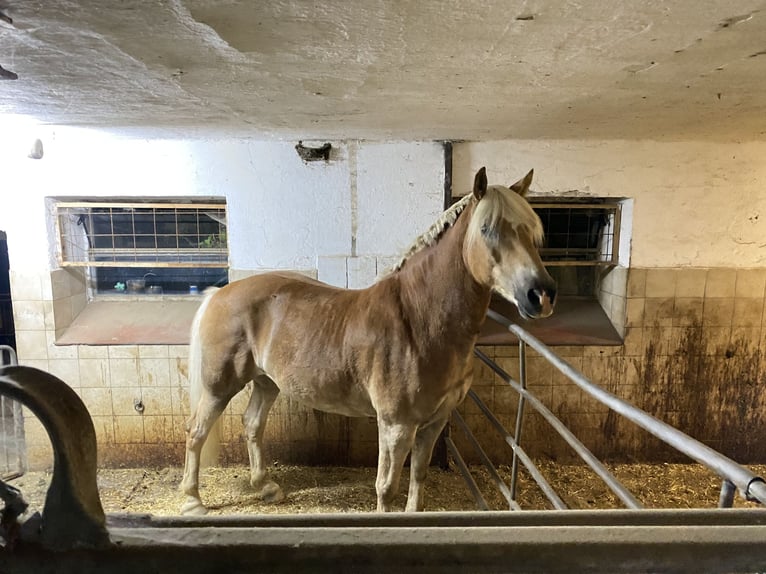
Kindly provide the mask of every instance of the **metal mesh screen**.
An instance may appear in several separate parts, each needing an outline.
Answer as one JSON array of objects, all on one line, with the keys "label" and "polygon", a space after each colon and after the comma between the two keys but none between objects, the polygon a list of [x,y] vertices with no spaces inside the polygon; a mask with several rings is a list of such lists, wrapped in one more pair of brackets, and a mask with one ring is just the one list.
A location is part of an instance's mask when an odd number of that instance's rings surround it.
[{"label": "metal mesh screen", "polygon": [[175,204],[60,202],[55,205],[60,242],[61,266],[114,267],[224,267],[228,265],[226,222],[226,206],[221,204]]},{"label": "metal mesh screen", "polygon": [[616,264],[618,256],[620,211],[618,204],[568,204],[560,203],[544,204],[534,203],[533,207],[542,220],[545,233],[544,243],[540,251],[543,260],[546,265],[585,265]]}]

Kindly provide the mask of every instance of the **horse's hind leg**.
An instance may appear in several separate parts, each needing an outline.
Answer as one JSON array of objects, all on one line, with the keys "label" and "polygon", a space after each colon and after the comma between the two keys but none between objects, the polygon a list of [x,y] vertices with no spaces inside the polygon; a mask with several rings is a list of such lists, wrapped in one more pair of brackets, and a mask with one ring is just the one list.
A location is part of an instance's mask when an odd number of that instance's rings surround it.
[{"label": "horse's hind leg", "polygon": [[182,492],[188,496],[181,509],[181,514],[205,514],[207,511],[202,503],[199,491],[199,474],[201,449],[214,424],[221,414],[228,403],[229,399],[224,399],[212,396],[209,392],[203,391],[199,402],[195,411],[187,423],[186,457],[183,478],[181,484]]},{"label": "horse's hind leg", "polygon": [[423,486],[435,444],[448,419],[440,419],[418,429],[413,446],[410,461],[410,479],[408,497],[406,507],[407,512],[423,510]]},{"label": "horse's hind leg", "polygon": [[382,512],[387,512],[391,510],[391,505],[398,489],[402,469],[407,455],[412,447],[415,436],[416,427],[412,425],[385,422],[379,416],[378,421],[379,447],[379,457],[376,483],[377,501],[377,511]]},{"label": "horse's hind leg", "polygon": [[258,497],[267,502],[278,502],[284,499],[284,494],[281,488],[274,482],[269,479],[263,457],[263,435],[269,411],[279,393],[279,389],[269,377],[262,375],[254,379],[252,393],[243,418],[247,441],[251,470],[251,486],[256,490]]}]

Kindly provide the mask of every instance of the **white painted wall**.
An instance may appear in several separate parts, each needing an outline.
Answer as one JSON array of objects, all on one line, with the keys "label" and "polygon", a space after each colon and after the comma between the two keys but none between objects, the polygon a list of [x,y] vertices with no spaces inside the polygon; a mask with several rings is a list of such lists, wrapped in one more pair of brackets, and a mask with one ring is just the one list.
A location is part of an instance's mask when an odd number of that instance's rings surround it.
[{"label": "white painted wall", "polygon": [[490,183],[512,184],[531,168],[536,170],[531,190],[554,194],[577,189],[594,195],[633,198],[631,266],[641,267],[757,267],[766,264],[766,142],[746,142],[735,144],[693,142],[667,143],[647,141],[529,141],[470,142],[454,145],[453,173],[454,192],[461,195],[470,191],[476,169],[486,165]]},{"label": "white painted wall", "polygon": [[[395,258],[438,217],[443,205],[443,153],[440,143],[396,142],[387,143],[335,142],[331,162],[304,163],[294,150],[295,143],[239,139],[217,140],[148,140],[113,136],[104,132],[63,128],[34,128],[0,134],[0,151],[7,169],[0,184],[0,229],[8,232],[10,255],[14,269],[47,269],[56,267],[46,227],[45,196],[226,196],[228,205],[231,268],[243,270],[274,269],[316,269],[324,260],[333,270],[332,283],[361,287],[373,281],[379,271],[377,262]],[[35,137],[43,140],[44,158],[35,161],[26,156]],[[336,274],[351,270],[355,277],[346,280]]]}]

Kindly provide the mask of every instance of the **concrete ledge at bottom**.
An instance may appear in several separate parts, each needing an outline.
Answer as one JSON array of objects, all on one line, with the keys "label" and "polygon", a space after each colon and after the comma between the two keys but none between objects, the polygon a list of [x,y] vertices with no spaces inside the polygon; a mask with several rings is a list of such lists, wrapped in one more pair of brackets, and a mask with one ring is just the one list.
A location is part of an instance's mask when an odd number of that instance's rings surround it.
[{"label": "concrete ledge at bottom", "polygon": [[[544,572],[548,573],[619,572],[758,572],[766,563],[766,529],[763,511],[755,510],[750,514],[722,511],[721,519],[708,526],[699,523],[706,515],[698,513],[649,513],[649,524],[629,525],[632,520],[642,521],[643,510],[609,514],[611,525],[598,524],[599,513],[573,511],[572,521],[553,511],[549,522],[541,513],[507,513],[507,521],[490,512],[488,519],[495,526],[470,526],[488,521],[480,513],[447,514],[448,526],[424,526],[439,519],[438,512],[422,517],[407,515],[350,515],[337,518],[323,517],[331,525],[315,526],[301,526],[301,516],[263,518],[264,525],[271,519],[291,526],[247,526],[248,517],[209,517],[199,519],[199,525],[194,518],[168,517],[156,521],[178,524],[164,527],[116,527],[116,522],[130,523],[129,517],[108,520],[113,546],[109,549],[56,553],[24,547],[4,561],[9,571],[42,573],[136,572],[149,573],[268,572],[344,572],[447,573]],[[525,515],[532,514],[531,526],[508,526],[516,522],[531,522]],[[595,520],[595,525],[574,525]],[[145,517],[136,522],[155,522]]]},{"label": "concrete ledge at bottom", "polygon": [[56,345],[101,345],[150,344],[179,345],[188,344],[190,330],[194,315],[201,302],[201,297],[188,300],[127,301],[95,301],[90,303],[72,322],[56,340]]}]

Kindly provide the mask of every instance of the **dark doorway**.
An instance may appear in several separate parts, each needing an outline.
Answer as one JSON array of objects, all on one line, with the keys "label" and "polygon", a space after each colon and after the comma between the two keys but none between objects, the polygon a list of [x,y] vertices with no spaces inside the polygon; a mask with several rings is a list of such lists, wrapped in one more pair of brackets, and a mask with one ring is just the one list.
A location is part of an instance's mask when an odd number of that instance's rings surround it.
[{"label": "dark doorway", "polygon": [[7,345],[16,349],[15,332],[14,328],[10,284],[9,263],[6,234],[0,230],[0,345]]}]

